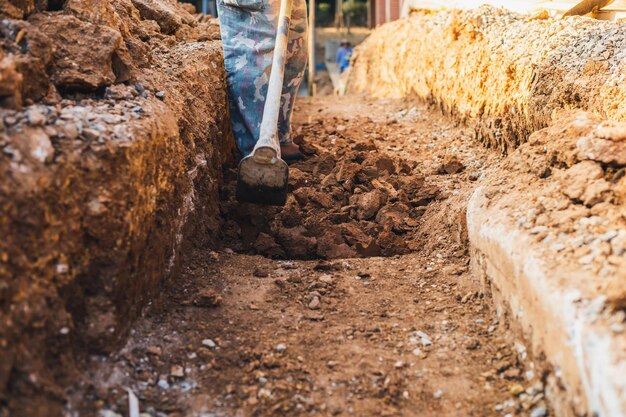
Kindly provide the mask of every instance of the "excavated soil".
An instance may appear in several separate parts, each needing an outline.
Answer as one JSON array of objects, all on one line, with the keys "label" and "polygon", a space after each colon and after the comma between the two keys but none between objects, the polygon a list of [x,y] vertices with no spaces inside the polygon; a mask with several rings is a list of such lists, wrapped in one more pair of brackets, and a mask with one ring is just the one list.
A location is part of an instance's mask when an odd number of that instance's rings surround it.
[{"label": "excavated soil", "polygon": [[497,158],[468,139],[470,133],[427,108],[394,101],[370,102],[359,97],[329,99],[298,104],[295,127],[306,159],[292,167],[292,193],[285,208],[261,209],[255,206],[239,206],[232,201],[233,177],[228,175],[222,191],[223,247],[218,252],[200,248],[186,253],[180,277],[133,327],[126,347],[110,356],[92,356],[82,379],[72,389],[67,411],[107,416],[128,415],[138,402],[140,410],[152,416],[215,416],[324,415],[451,416],[528,415],[532,409],[539,415],[550,413],[543,394],[542,376],[536,372],[524,345],[491,308],[490,296],[470,274],[464,211],[470,193],[488,165],[497,164]]}]

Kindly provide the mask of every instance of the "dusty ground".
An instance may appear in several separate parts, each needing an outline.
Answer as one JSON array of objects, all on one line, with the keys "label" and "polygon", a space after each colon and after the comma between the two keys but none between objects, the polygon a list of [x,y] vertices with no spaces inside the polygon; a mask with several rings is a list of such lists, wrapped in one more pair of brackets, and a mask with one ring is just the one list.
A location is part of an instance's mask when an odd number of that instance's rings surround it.
[{"label": "dusty ground", "polygon": [[[67,408],[87,416],[97,411],[103,416],[129,415],[129,388],[138,398],[141,410],[153,416],[384,415],[427,416],[547,415],[540,375],[536,375],[524,347],[490,309],[490,297],[469,274],[463,210],[469,194],[487,166],[497,162],[495,156],[467,140],[469,133],[428,109],[398,102],[369,102],[353,97],[301,104],[297,110],[296,130],[308,159],[292,167],[294,192],[286,208],[276,213],[248,206],[235,213],[230,182],[225,183],[222,205],[225,217],[224,248],[217,253],[200,248],[188,254],[181,277],[134,327],[126,347],[110,357],[92,357],[83,381],[73,389],[74,400]],[[346,178],[338,165],[370,158],[394,162],[382,164],[389,169],[369,170],[366,163]],[[363,205],[352,201],[378,191],[383,197],[369,216],[359,215]],[[363,241],[373,242],[387,257],[370,257],[358,249]],[[411,225],[380,214],[392,212],[395,206],[407,212]],[[289,241],[280,237],[295,229],[305,241]],[[397,248],[379,241],[383,232],[392,241],[409,242]],[[267,246],[258,245],[261,232],[276,252],[266,254]],[[255,221],[269,214],[276,215],[276,222]],[[308,258],[304,260],[275,259],[259,256],[258,252],[278,258]],[[332,245],[320,237],[332,233]],[[409,185],[417,181],[419,189],[412,193]],[[415,197],[426,189],[427,199]]]}]

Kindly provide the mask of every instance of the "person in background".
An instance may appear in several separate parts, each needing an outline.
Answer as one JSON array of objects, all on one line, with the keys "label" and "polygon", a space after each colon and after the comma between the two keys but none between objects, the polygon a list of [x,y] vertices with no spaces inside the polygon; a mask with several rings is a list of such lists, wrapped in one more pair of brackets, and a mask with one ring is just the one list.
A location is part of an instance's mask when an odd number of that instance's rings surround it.
[{"label": "person in background", "polygon": [[[223,50],[230,107],[231,122],[238,148],[244,157],[251,153],[259,137],[262,117],[272,63],[281,0],[217,0],[217,4]],[[290,130],[291,118],[298,90],[303,79],[307,61],[307,12],[305,0],[294,0],[291,18],[281,104],[279,115],[278,129],[282,158],[288,163],[297,161],[302,156],[298,146],[293,143]]]},{"label": "person in background", "polygon": [[341,74],[349,67],[350,63],[350,59],[353,51],[350,43],[347,39],[343,39],[340,44],[340,47],[337,52],[336,59],[336,63],[339,68]]}]

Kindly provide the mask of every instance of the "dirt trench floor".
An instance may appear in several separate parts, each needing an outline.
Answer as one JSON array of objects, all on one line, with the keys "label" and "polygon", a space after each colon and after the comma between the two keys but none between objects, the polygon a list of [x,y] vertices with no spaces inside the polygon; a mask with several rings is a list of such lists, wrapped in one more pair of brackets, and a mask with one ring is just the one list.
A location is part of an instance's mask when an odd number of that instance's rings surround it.
[{"label": "dirt trench floor", "polygon": [[472,142],[470,132],[424,106],[398,101],[369,101],[359,97],[325,98],[297,104],[294,131],[307,159],[292,167],[292,195],[285,209],[262,209],[233,202],[233,174],[229,172],[222,194],[224,247],[216,252],[200,248],[187,254],[183,274],[135,326],[125,348],[110,357],[91,357],[83,381],[74,388],[70,414],[107,416],[130,415],[136,395],[140,410],[152,416],[450,416],[549,415],[550,409],[544,397],[541,376],[535,371],[521,340],[497,317],[488,294],[471,275],[463,212],[468,198],[487,168],[498,163],[499,157]]}]

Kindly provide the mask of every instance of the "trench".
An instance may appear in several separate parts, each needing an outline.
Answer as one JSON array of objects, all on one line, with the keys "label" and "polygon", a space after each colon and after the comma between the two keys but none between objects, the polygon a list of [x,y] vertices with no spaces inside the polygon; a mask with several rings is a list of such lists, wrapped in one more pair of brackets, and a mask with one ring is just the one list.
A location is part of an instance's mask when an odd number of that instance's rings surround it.
[{"label": "trench", "polygon": [[522,340],[492,306],[490,293],[470,272],[465,213],[466,204],[482,174],[500,162],[499,156],[471,140],[471,132],[427,106],[409,101],[373,100],[357,97],[300,100],[295,111],[294,132],[306,158],[291,167],[291,197],[282,209],[238,204],[233,198],[234,170],[226,170],[220,197],[222,223],[219,250],[196,246],[184,253],[180,275],[134,325],[124,348],[108,356],[91,356],[85,372],[71,391],[69,410],[83,415],[130,416],[135,397],[141,411],[153,416],[427,416],[438,415],[491,416],[550,412],[540,375],[533,375],[533,366]]}]

